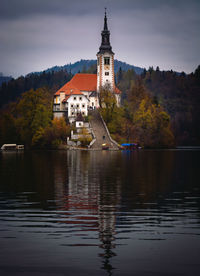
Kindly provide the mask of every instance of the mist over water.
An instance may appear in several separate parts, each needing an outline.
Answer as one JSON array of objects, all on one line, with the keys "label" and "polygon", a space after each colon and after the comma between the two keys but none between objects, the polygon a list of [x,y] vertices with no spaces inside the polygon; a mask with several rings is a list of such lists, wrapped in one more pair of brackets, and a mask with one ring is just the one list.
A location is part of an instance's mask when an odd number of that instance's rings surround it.
[{"label": "mist over water", "polygon": [[200,246],[200,150],[142,150],[131,152],[115,152],[103,151],[91,152],[79,151],[4,153],[0,154],[0,247],[0,275],[6,275],[128,275],[200,275],[200,262],[199,258]]}]

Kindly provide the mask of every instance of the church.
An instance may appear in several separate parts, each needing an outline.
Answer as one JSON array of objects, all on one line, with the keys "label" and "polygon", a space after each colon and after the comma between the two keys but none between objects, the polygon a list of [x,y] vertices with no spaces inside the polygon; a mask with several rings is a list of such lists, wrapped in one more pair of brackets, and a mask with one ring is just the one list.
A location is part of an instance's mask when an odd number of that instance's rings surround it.
[{"label": "church", "polygon": [[63,116],[68,117],[70,123],[74,122],[78,114],[82,114],[83,116],[87,116],[89,109],[99,108],[99,97],[102,87],[108,87],[115,96],[117,105],[120,106],[121,96],[121,91],[117,88],[115,84],[114,65],[114,54],[110,42],[110,31],[108,30],[107,19],[107,15],[105,10],[104,24],[104,28],[101,34],[102,39],[101,41],[101,45],[97,54],[97,74],[91,74],[79,73],[75,75],[72,79],[59,89],[54,95],[53,111],[54,117],[59,118]]}]

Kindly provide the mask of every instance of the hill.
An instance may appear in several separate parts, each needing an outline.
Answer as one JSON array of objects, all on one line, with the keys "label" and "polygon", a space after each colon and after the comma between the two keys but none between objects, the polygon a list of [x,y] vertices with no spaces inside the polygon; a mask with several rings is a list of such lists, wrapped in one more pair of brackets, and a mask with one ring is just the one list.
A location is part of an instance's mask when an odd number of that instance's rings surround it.
[{"label": "hill", "polygon": [[[96,64],[96,60],[85,60],[81,59],[81,60],[76,62],[72,64],[67,64],[63,66],[56,66],[49,68],[44,71],[46,73],[53,72],[58,72],[62,70],[63,70],[73,73],[71,74],[75,74],[79,72],[83,72],[88,70],[90,68]],[[144,70],[145,69],[132,65],[131,65],[121,61],[115,60],[114,63],[115,73],[118,73],[120,66],[123,71],[128,71],[129,69],[133,69],[136,73],[137,74],[141,74]],[[43,73],[41,72],[35,72],[33,73],[39,74]]]}]

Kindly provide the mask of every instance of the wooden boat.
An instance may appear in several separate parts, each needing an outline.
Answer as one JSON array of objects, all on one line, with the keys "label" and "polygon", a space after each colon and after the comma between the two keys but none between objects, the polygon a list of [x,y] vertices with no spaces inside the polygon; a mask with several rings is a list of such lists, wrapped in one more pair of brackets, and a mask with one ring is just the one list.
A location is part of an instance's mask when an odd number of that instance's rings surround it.
[{"label": "wooden boat", "polygon": [[2,144],[1,150],[4,151],[11,151],[24,150],[24,145],[10,144],[4,144],[3,146]]},{"label": "wooden boat", "polygon": [[109,149],[109,145],[107,143],[103,143],[105,144],[102,144],[102,150],[108,150]]}]

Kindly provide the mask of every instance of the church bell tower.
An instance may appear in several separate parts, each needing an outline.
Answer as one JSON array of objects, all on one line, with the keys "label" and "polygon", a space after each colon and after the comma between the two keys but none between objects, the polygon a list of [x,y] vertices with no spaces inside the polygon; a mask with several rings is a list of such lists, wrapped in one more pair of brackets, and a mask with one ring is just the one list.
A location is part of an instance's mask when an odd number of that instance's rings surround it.
[{"label": "church bell tower", "polygon": [[114,69],[114,53],[112,52],[112,48],[110,44],[110,31],[108,30],[106,9],[105,8],[104,24],[104,28],[101,34],[102,39],[100,49],[99,47],[99,51],[97,54],[97,92],[99,92],[101,87],[108,85],[110,86],[111,90],[114,90],[115,86]]}]

